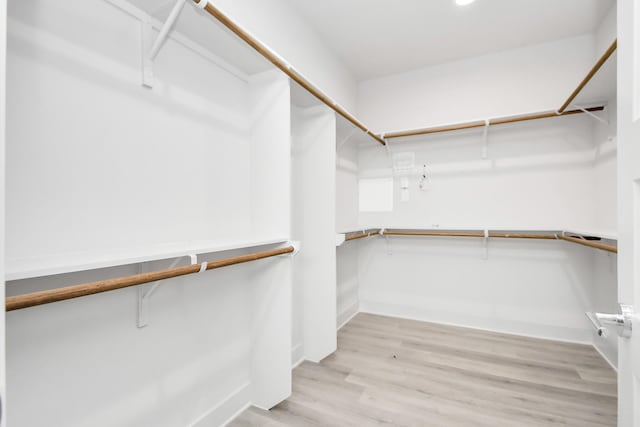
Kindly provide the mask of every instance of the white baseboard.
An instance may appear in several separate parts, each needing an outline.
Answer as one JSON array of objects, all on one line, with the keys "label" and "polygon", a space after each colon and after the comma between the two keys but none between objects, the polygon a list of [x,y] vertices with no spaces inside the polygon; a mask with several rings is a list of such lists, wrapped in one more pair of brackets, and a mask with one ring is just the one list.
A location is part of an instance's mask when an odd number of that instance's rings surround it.
[{"label": "white baseboard", "polygon": [[338,324],[337,330],[340,330],[344,326],[354,317],[359,313],[359,304],[360,303],[356,302],[338,314],[337,319],[337,326]]},{"label": "white baseboard", "polygon": [[247,382],[235,390],[225,399],[206,412],[188,427],[215,427],[224,426],[228,424],[251,405],[251,382]]},{"label": "white baseboard", "polygon": [[616,365],[597,345],[593,344],[592,344],[594,348],[600,355],[611,367],[617,374],[618,370],[618,369]]},{"label": "white baseboard", "polygon": [[304,349],[303,344],[298,344],[293,347],[291,351],[292,369],[294,369],[304,361]]},{"label": "white baseboard", "polygon": [[[539,334],[522,332],[498,328],[484,327],[475,326],[462,322],[458,323],[439,320],[422,313],[416,314],[414,309],[396,305],[376,302],[361,302],[359,311],[363,313],[420,321],[449,326],[461,327],[475,330],[491,332],[524,337],[576,344],[589,345],[593,345],[592,341],[585,339],[577,339]],[[405,313],[411,311],[415,312],[411,314]]]}]

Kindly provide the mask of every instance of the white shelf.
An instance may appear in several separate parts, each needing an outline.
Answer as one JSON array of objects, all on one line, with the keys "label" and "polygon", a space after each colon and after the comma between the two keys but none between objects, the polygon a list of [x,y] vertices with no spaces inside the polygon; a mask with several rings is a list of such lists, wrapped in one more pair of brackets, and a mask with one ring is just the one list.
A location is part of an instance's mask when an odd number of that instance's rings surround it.
[{"label": "white shelf", "polygon": [[243,240],[227,242],[211,241],[201,241],[179,242],[147,247],[130,248],[100,253],[90,252],[67,253],[44,257],[7,258],[5,280],[9,281],[89,270],[181,257],[193,254],[202,254],[249,248],[253,247],[283,243],[290,239],[284,237],[260,240]]},{"label": "white shelf", "polygon": [[[560,227],[542,227],[520,226],[462,226],[458,225],[448,226],[441,226],[435,227],[397,226],[371,227],[366,229],[379,228],[383,228],[387,230],[404,230],[411,231],[415,230],[428,231],[482,231],[486,229],[490,231],[499,232],[528,232],[532,233],[553,232],[557,233],[562,232],[586,236],[592,236],[610,240],[617,240],[617,231],[593,229],[589,230]],[[362,229],[343,233],[361,232]]]}]

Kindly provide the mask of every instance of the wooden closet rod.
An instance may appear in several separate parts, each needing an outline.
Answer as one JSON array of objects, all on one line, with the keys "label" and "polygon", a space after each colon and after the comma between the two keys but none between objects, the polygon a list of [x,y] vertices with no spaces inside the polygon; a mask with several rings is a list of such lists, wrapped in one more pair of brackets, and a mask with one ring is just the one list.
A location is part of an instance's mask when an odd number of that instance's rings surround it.
[{"label": "wooden closet rod", "polygon": [[[516,233],[494,232],[489,232],[487,237],[492,238],[538,239],[553,240],[559,239],[610,252],[617,253],[618,251],[616,246],[570,236],[559,234],[532,234]],[[466,231],[445,231],[415,230],[405,231],[383,230],[382,235],[411,236],[431,236],[454,237],[470,237],[485,238],[484,232]]]},{"label": "wooden closet rod", "polygon": [[558,239],[564,240],[570,242],[598,249],[614,253],[618,253],[618,250],[616,246],[600,243],[596,241],[587,240],[569,236],[563,235],[558,235]]},{"label": "wooden closet rod", "polygon": [[[485,236],[484,232],[466,231],[421,231],[417,230],[407,231],[403,231],[385,230],[382,234],[386,235],[409,236],[431,236],[454,237],[473,237],[484,238]],[[506,238],[529,239],[551,239],[555,240],[557,238],[555,234],[529,234],[515,233],[493,232],[489,232],[487,237],[494,238]]]},{"label": "wooden closet rod", "polygon": [[364,238],[369,237],[373,235],[378,235],[381,230],[379,229],[371,229],[373,230],[368,230],[362,233],[357,234],[353,234],[345,237],[345,241],[349,241]]},{"label": "wooden closet rod", "polygon": [[484,237],[484,233],[480,232],[470,232],[448,231],[420,231],[418,230],[404,231],[384,230],[382,234],[385,235],[408,236],[440,236],[463,237]]},{"label": "wooden closet rod", "polygon": [[505,238],[528,239],[541,239],[554,240],[557,238],[555,234],[529,234],[509,233],[493,232],[489,232],[489,238]]},{"label": "wooden closet rod", "polygon": [[[475,128],[486,127],[486,121],[476,121],[467,123],[420,129],[394,132],[382,135],[387,139],[397,138],[437,133],[461,130]],[[550,112],[535,113],[527,115],[514,116],[492,119],[489,122],[489,126],[500,125],[518,122],[556,117],[560,116],[572,115],[584,113],[584,111],[579,109],[564,111],[561,115],[554,111]],[[595,112],[604,110],[604,106],[597,106],[584,109],[588,112]]]},{"label": "wooden closet rod", "polygon": [[558,110],[558,113],[563,114],[568,107],[571,103],[588,83],[593,77],[600,69],[609,58],[617,49],[617,38],[609,47],[603,55],[599,59],[585,77]]},{"label": "wooden closet rod", "polygon": [[[11,311],[91,295],[176,277],[192,274],[200,272],[203,263],[150,272],[82,284],[10,297],[6,298],[6,311]],[[257,260],[294,252],[294,246],[290,246],[283,248],[270,250],[232,257],[208,262],[205,270],[210,270]]]},{"label": "wooden closet rod", "polygon": [[[307,80],[303,76],[293,69],[269,49],[245,31],[208,1],[204,9],[211,15],[270,62],[310,93],[333,110],[381,144],[386,145],[384,140],[370,131],[365,125],[332,100],[320,90]],[[199,0],[193,0],[197,4]]]}]

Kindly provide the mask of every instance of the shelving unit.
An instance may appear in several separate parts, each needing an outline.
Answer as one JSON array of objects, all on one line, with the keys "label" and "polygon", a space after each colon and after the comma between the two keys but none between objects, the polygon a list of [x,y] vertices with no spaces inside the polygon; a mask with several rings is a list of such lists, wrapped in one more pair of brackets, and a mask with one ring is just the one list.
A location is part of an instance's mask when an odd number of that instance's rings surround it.
[{"label": "shelving unit", "polygon": [[289,239],[286,238],[264,240],[228,242],[222,243],[214,241],[174,243],[152,247],[134,248],[126,248],[108,253],[93,253],[89,252],[66,254],[61,254],[54,256],[38,258],[7,259],[6,280],[11,281],[54,275],[141,263],[205,254],[251,248],[284,243]]},{"label": "shelving unit", "polygon": [[10,297],[6,301],[6,311],[13,311],[96,294],[168,279],[204,272],[210,270],[244,263],[286,254],[298,252],[293,244],[284,247],[217,260],[194,262],[190,265],[179,267],[174,267],[159,271],[142,273],[135,275],[70,286],[62,288]]},{"label": "shelving unit", "polygon": [[341,233],[336,233],[336,246],[341,246],[343,243],[351,241],[379,235],[382,229],[365,229],[358,231],[349,231]]},{"label": "shelving unit", "polygon": [[[7,153],[7,284],[13,347],[37,349],[11,362],[14,373],[34,366],[30,355],[46,353],[49,368],[40,380],[50,384],[70,370],[69,353],[77,359],[72,369],[94,373],[95,359],[86,353],[116,351],[136,367],[136,374],[122,379],[123,387],[142,388],[141,398],[157,399],[157,391],[173,381],[172,374],[188,367],[200,367],[197,377],[190,378],[188,387],[198,391],[186,413],[225,418],[228,408],[211,408],[232,387],[238,400],[270,409],[291,393],[291,335],[291,300],[292,286],[291,229],[291,80],[222,25],[215,25],[188,1],[154,59],[148,55],[174,4],[143,1],[93,0],[56,4],[11,2],[9,26]],[[101,406],[117,404],[101,393],[81,393],[95,377],[77,378],[77,388],[49,396],[54,405],[77,402],[80,418],[98,412]],[[158,282],[163,284],[153,296],[149,328],[141,329],[144,295],[149,296]],[[91,324],[99,330],[59,354],[55,350]],[[115,378],[122,373],[122,366],[105,360],[97,374]],[[196,264],[168,268],[167,261],[200,254]],[[157,425],[170,417],[160,409],[144,422]],[[184,404],[167,397],[162,399],[172,411]],[[16,405],[26,424],[32,424],[29,411]],[[204,271],[227,265],[238,265],[210,272]],[[53,418],[52,425],[71,422]],[[206,367],[198,358],[207,353]],[[144,346],[126,344],[144,342]]]},{"label": "shelving unit", "polygon": [[[557,229],[551,230],[544,230],[528,228],[512,228],[496,227],[480,229],[469,227],[450,227],[433,229],[390,227],[376,229],[370,229],[363,231],[346,233],[341,236],[346,236],[343,241],[335,246],[340,246],[344,241],[355,240],[373,236],[436,237],[460,237],[489,239],[493,238],[516,239],[551,240],[563,240],[611,252],[618,252],[615,244],[616,238],[609,234],[569,231],[565,231]],[[607,240],[607,243],[600,243],[592,238]],[[337,234],[337,242],[339,242],[341,234]]]}]

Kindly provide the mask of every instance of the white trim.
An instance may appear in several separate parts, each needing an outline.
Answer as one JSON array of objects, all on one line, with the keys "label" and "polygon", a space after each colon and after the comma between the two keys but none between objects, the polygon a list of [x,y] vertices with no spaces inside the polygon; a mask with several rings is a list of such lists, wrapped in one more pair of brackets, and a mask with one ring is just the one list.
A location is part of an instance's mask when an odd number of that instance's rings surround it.
[{"label": "white trim", "polygon": [[592,345],[596,351],[610,366],[616,373],[618,373],[618,369],[615,365],[609,358],[609,357],[605,355],[605,353],[598,348],[598,346],[593,343],[592,344]]},{"label": "white trim", "polygon": [[[244,411],[251,406],[251,383],[248,381],[232,392],[223,400],[208,410],[188,426],[191,427],[204,427],[212,425],[219,425],[223,426],[228,424]],[[226,421],[221,423],[215,419],[222,419]]]},{"label": "white trim", "polygon": [[[593,346],[592,341],[567,339],[552,337],[541,335],[530,334],[499,330],[472,326],[465,324],[446,322],[413,316],[397,314],[388,308],[393,305],[375,302],[371,303],[379,308],[371,308],[371,304],[361,302],[360,308],[360,312],[388,317],[431,323],[439,325],[459,327],[473,330],[489,332],[515,336],[536,339],[574,344]],[[398,304],[398,307],[405,307]]]},{"label": "white trim", "polygon": [[337,318],[337,325],[338,323],[337,332],[343,327],[350,321],[358,314],[360,313],[359,306],[359,302],[356,302],[340,313]]},{"label": "white trim", "polygon": [[292,365],[291,369],[293,370],[294,369],[298,366],[305,360],[304,355],[304,348],[302,343],[301,343],[294,346],[291,351],[291,355]]},{"label": "white trim", "polygon": [[249,402],[248,402],[228,419],[228,420],[221,424],[221,427],[225,427],[233,421],[244,412],[252,406],[253,405]]}]

